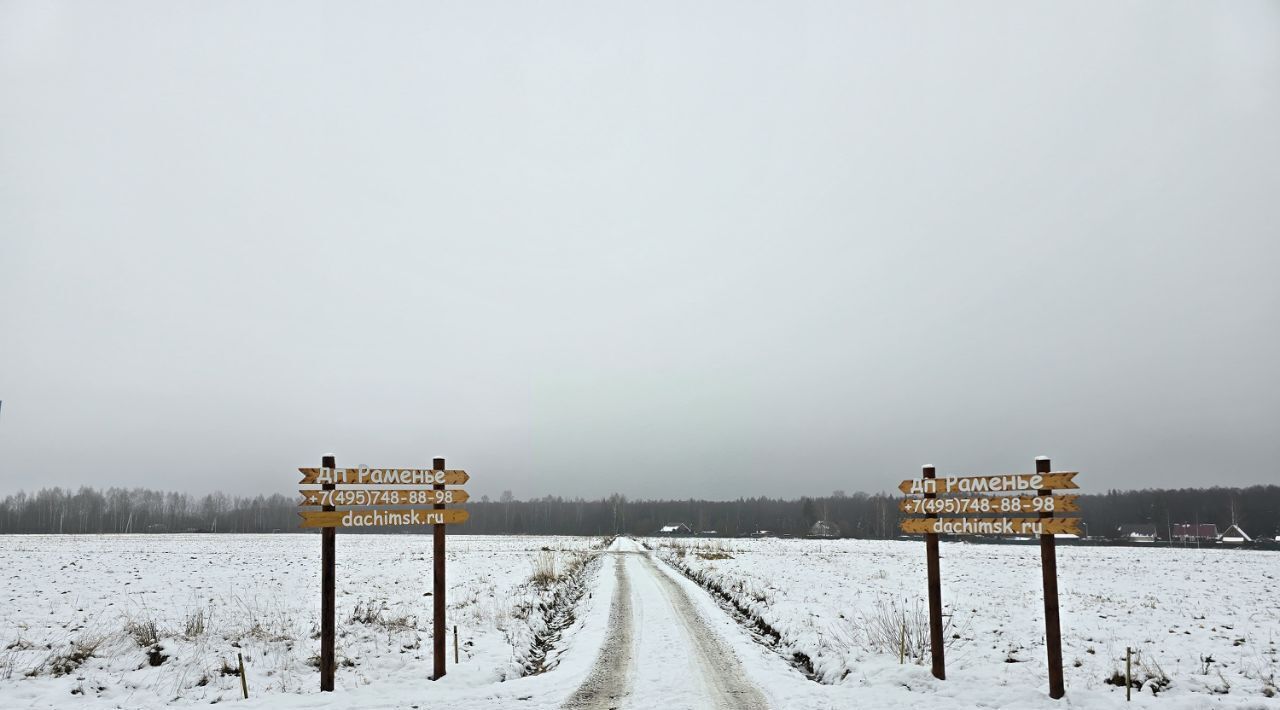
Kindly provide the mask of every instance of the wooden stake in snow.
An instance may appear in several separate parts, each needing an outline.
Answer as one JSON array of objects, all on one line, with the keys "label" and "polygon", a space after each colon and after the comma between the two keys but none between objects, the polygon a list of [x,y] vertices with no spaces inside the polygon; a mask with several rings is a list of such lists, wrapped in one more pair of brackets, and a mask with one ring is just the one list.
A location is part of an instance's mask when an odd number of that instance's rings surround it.
[{"label": "wooden stake in snow", "polygon": [[456,624],[455,624],[453,627],[453,634],[455,657],[455,666],[459,663],[458,631]]},{"label": "wooden stake in snow", "polygon": [[1132,651],[1131,647],[1126,647],[1126,663],[1125,672],[1126,694],[1126,702],[1131,701],[1131,661]]},{"label": "wooden stake in snow", "polygon": [[243,697],[248,700],[249,695],[247,685],[247,681],[244,663],[242,653],[237,653],[239,669],[239,673],[241,681]]}]

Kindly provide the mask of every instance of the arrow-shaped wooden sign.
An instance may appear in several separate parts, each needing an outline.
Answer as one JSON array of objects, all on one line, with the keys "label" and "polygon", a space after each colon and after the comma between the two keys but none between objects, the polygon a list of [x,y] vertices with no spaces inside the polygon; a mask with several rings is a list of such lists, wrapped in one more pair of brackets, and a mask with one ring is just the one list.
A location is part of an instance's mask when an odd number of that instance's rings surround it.
[{"label": "arrow-shaped wooden sign", "polygon": [[310,511],[297,513],[303,518],[301,528],[334,527],[369,527],[415,525],[458,524],[467,521],[469,517],[468,511],[460,509],[429,510],[413,509],[388,510],[384,509],[368,509],[364,510],[329,511]]},{"label": "arrow-shaped wooden sign", "polygon": [[361,466],[357,468],[338,469],[318,468],[298,468],[303,475],[300,484],[354,484],[377,485],[461,485],[468,482],[469,476],[465,470],[402,469],[392,468],[380,469]]},{"label": "arrow-shaped wooden sign", "polygon": [[954,477],[931,479],[909,479],[901,482],[899,488],[903,493],[911,494],[988,493],[1025,492],[1052,489],[1078,489],[1073,480],[1078,472],[1051,472],[1043,474],[1013,474],[988,476]]},{"label": "arrow-shaped wooden sign", "polygon": [[299,490],[304,500],[298,505],[305,506],[360,506],[383,505],[398,506],[411,505],[458,504],[465,503],[470,497],[463,489],[373,489]]},{"label": "arrow-shaped wooden sign", "polygon": [[1079,518],[914,518],[901,521],[900,527],[903,533],[913,534],[932,533],[951,535],[1030,536],[1045,534],[1080,534]]},{"label": "arrow-shaped wooden sign", "polygon": [[912,498],[900,500],[899,511],[910,514],[931,514],[952,515],[975,514],[1017,514],[1067,512],[1079,512],[1080,508],[1076,502],[1080,496],[1074,495],[1056,495],[1052,496],[994,496],[971,498]]}]

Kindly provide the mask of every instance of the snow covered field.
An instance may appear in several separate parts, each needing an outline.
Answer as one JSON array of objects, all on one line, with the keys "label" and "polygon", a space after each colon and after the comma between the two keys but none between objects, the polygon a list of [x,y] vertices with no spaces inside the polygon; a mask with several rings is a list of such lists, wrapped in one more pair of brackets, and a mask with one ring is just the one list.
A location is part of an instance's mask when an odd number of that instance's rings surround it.
[{"label": "snow covered field", "polygon": [[[317,691],[320,543],[319,535],[135,535],[127,536],[0,536],[0,592],[0,707],[138,707],[242,701],[236,653],[244,654],[251,699]],[[367,686],[416,685],[426,691],[431,670],[431,539],[429,535],[339,535],[337,569],[338,691]],[[560,573],[577,555],[601,544],[601,539],[449,536],[448,624],[458,626],[461,660],[436,687],[486,686],[519,674],[543,619],[539,605],[548,592],[528,583],[536,560],[553,557]]]},{"label": "snow covered field", "polygon": [[[319,536],[176,535],[172,536],[0,536],[0,708],[148,708],[218,703],[243,708],[436,708],[549,710],[553,708],[793,708],[798,709],[876,708],[1280,708],[1274,693],[1280,618],[1275,592],[1280,555],[1256,552],[1064,547],[1059,550],[1067,698],[1060,703],[1047,699],[1037,547],[943,544],[944,598],[953,614],[947,681],[936,681],[919,661],[927,659],[927,631],[914,620],[924,613],[923,542],[766,540],[680,541],[617,541],[605,552],[593,538],[450,536],[449,625],[458,625],[462,660],[438,683],[431,676],[429,535],[338,535],[338,693],[317,693]],[[1136,648],[1135,675],[1145,684],[1126,707],[1123,689],[1104,682],[1122,668],[1125,645]],[[576,583],[532,584],[535,567],[552,559],[560,573],[581,563]],[[244,654],[251,699],[242,700],[235,654]],[[899,664],[901,617],[907,617],[906,663]],[[544,659],[534,637],[555,638]],[[742,612],[704,590],[720,588]],[[572,590],[581,590],[576,606],[565,607]]]},{"label": "snow covered field", "polygon": [[[704,585],[723,589],[748,617],[762,621],[781,635],[776,647],[780,655],[804,654],[821,682],[864,689],[877,698],[890,698],[909,687],[912,707],[1048,707],[1039,556],[1038,546],[942,544],[943,613],[952,614],[946,682],[936,682],[928,675],[927,601],[923,542],[767,540],[648,540],[662,558],[690,573]],[[1124,688],[1104,683],[1123,668],[1126,645],[1135,648],[1134,676],[1145,683],[1134,704],[1165,708],[1280,707],[1276,685],[1280,661],[1280,596],[1276,595],[1280,556],[1271,552],[1060,546],[1058,550],[1064,661],[1068,700],[1082,708],[1123,704]],[[907,619],[907,653],[925,666],[898,665],[903,614]]]}]

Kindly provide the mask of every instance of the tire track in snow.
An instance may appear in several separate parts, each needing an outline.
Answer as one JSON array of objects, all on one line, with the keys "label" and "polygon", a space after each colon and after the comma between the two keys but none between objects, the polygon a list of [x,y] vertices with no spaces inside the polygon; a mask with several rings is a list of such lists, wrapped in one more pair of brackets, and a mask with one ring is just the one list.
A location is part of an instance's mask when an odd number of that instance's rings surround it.
[{"label": "tire track in snow", "polygon": [[746,676],[741,665],[733,651],[708,624],[679,583],[660,569],[649,553],[641,556],[648,571],[657,580],[664,596],[676,612],[694,647],[693,651],[703,679],[716,696],[713,700],[715,710],[767,710],[770,706],[759,690]]},{"label": "tire track in snow", "polygon": [[596,662],[587,678],[562,706],[566,710],[616,710],[629,692],[629,679],[632,662],[633,632],[630,583],[625,570],[625,555],[615,554],[615,587],[611,602],[609,621],[610,630]]}]

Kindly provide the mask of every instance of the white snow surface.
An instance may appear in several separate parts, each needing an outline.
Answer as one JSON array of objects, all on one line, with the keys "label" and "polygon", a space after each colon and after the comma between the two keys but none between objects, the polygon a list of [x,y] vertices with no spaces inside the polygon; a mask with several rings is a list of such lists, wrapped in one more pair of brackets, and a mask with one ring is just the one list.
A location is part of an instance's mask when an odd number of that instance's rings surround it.
[{"label": "white snow surface", "polygon": [[879,608],[928,611],[924,541],[892,541],[741,539],[715,541],[648,539],[661,558],[726,591],[749,617],[763,621],[781,635],[773,651],[780,659],[800,652],[811,659],[815,675],[835,689],[848,689],[849,707],[1004,707],[1008,708],[1117,707],[1124,704],[1124,688],[1103,683],[1116,671],[1123,672],[1126,645],[1134,649],[1133,675],[1142,680],[1161,671],[1173,682],[1154,696],[1148,682],[1127,707],[1194,708],[1280,708],[1276,684],[1280,661],[1280,605],[1276,593],[1280,554],[1257,551],[1058,546],[1060,609],[1067,697],[1061,702],[1048,699],[1039,546],[942,543],[943,614],[954,615],[951,632],[959,637],[947,652],[947,681],[938,681],[929,674],[927,649],[920,665],[899,663],[898,654],[871,650],[862,633]]},{"label": "white snow surface", "polygon": [[[1274,589],[1280,555],[1244,551],[1063,547],[1059,549],[1067,697],[1059,702],[1047,698],[1037,547],[943,544],[944,597],[961,638],[948,652],[948,681],[933,680],[927,667],[864,646],[855,621],[875,611],[878,600],[924,600],[923,542],[771,540],[647,540],[656,553],[623,538],[589,565],[575,619],[555,644],[545,674],[522,677],[519,670],[532,636],[544,632],[539,609],[548,592],[528,583],[535,559],[549,548],[560,562],[600,544],[595,538],[449,536],[449,625],[458,624],[462,658],[441,681],[431,682],[430,535],[338,535],[338,654],[337,693],[318,693],[318,672],[307,660],[318,652],[319,536],[310,535],[149,535],[145,536],[1,536],[0,708],[149,708],[217,703],[242,708],[520,708],[546,710],[563,706],[591,674],[610,634],[610,608],[620,566],[628,585],[634,661],[624,680],[623,710],[725,707],[711,698],[706,649],[715,650],[714,666],[730,669],[772,708],[807,708],[1280,708],[1280,700],[1263,694],[1276,671],[1280,625]],[[1126,706],[1123,689],[1102,682],[1122,664],[1126,644],[1141,652],[1135,670],[1160,667],[1173,683],[1156,697],[1145,688]],[[779,644],[764,643],[747,623],[674,566],[721,586],[744,608],[782,634]],[[154,667],[125,626],[154,621],[166,661]],[[101,641],[80,666],[56,676],[49,659],[91,639]],[[251,698],[242,700],[238,677],[220,671],[244,653]],[[806,677],[788,660],[795,651],[809,656],[821,683]],[[185,626],[198,610],[207,618],[205,631],[187,635]]]},{"label": "white snow surface", "polygon": [[[409,707],[464,692],[501,701],[516,686],[501,679],[517,677],[530,639],[540,628],[540,590],[528,584],[535,558],[547,547],[562,568],[571,553],[600,546],[601,538],[448,536],[448,626],[458,625],[461,663],[454,665],[451,637],[447,677],[431,682],[431,535],[340,535],[337,540],[337,693],[318,694],[319,673],[308,661],[319,653],[320,539],[318,535],[240,535],[0,536],[0,568],[4,574],[0,611],[0,708],[135,708],[231,702],[244,707]],[[125,630],[128,624],[156,624],[166,661],[152,668],[146,652]],[[99,642],[91,657],[67,674],[56,675],[47,661],[70,650],[73,642]],[[222,674],[223,662],[234,668],[237,652],[244,653],[251,698],[243,701],[238,676]],[[566,657],[580,623],[570,629],[550,657],[551,664]],[[205,619],[205,631],[186,637],[187,619],[200,613]]]}]

